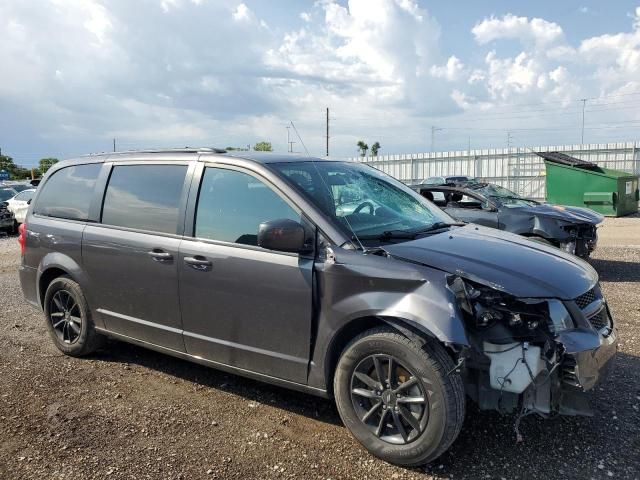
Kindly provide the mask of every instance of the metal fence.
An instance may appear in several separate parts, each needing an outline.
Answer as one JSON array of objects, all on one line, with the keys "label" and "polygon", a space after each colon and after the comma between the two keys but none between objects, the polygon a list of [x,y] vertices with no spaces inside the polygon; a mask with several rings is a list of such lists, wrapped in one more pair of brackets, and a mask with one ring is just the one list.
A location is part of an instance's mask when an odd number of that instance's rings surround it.
[{"label": "metal fence", "polygon": [[408,184],[419,183],[428,177],[451,175],[466,175],[480,178],[485,181],[498,184],[529,198],[545,199],[545,168],[543,160],[534,152],[559,151],[575,157],[595,163],[602,167],[620,170],[640,175],[640,142],[633,142],[579,145],[553,145],[497,149],[487,149],[391,155],[372,157],[355,157],[350,160],[367,163],[387,173]]}]

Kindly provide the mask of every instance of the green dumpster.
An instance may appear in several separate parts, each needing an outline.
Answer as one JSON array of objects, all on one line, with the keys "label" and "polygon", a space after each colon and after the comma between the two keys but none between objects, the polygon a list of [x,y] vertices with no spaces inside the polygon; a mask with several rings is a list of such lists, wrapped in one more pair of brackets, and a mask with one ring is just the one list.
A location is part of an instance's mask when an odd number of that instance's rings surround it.
[{"label": "green dumpster", "polygon": [[638,176],[624,172],[600,167],[593,163],[578,159],[559,152],[537,152],[545,160],[546,170],[546,193],[548,202],[558,204],[587,207],[607,216],[622,216],[638,212],[639,194],[639,183]]}]

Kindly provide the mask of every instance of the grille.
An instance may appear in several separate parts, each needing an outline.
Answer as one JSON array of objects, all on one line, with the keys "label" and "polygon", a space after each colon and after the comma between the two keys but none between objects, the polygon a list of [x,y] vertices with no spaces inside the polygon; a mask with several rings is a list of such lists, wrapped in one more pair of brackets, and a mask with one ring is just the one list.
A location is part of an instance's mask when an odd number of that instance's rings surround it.
[{"label": "grille", "polygon": [[588,319],[591,324],[595,329],[600,330],[606,327],[611,328],[611,322],[605,308],[602,309],[602,310]]},{"label": "grille", "polygon": [[587,292],[576,298],[575,301],[579,308],[583,309],[589,305],[596,300],[596,296],[595,289],[592,289]]}]

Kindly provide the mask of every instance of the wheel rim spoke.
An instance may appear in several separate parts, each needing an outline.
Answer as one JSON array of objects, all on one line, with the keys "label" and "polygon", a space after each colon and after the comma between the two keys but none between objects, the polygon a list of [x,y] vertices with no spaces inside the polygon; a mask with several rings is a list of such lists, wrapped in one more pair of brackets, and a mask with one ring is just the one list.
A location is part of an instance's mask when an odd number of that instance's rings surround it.
[{"label": "wheel rim spoke", "polygon": [[53,298],[53,301],[60,312],[64,311],[65,310],[62,303],[60,299],[60,294],[59,292],[55,294]]},{"label": "wheel rim spoke", "polygon": [[394,388],[393,387],[395,383],[395,370],[393,357],[389,356],[388,363],[388,372],[387,383],[389,387],[390,388]]},{"label": "wheel rim spoke", "polygon": [[401,435],[406,443],[408,439],[408,435],[399,415],[397,411],[394,410],[392,413],[394,423],[397,429]]},{"label": "wheel rim spoke", "polygon": [[56,318],[64,317],[64,313],[62,312],[53,312],[52,314],[51,312],[51,317]]},{"label": "wheel rim spoke", "polygon": [[416,377],[411,377],[410,379],[403,383],[398,386],[394,391],[396,393],[401,392],[406,389],[418,383],[418,381]]},{"label": "wheel rim spoke", "polygon": [[[78,324],[74,322],[69,322],[69,326],[73,332],[74,334],[75,332],[76,336],[79,335],[81,330],[79,324]],[[74,338],[75,340],[75,337]]]},{"label": "wheel rim spoke", "polygon": [[366,422],[373,414],[377,412],[377,411],[382,405],[382,401],[378,401],[365,415],[362,419],[363,422]]},{"label": "wheel rim spoke", "polygon": [[381,385],[368,375],[365,374],[361,372],[355,372],[355,374],[354,374],[360,381],[364,383],[371,388],[375,390],[376,389],[381,389],[383,385]]},{"label": "wheel rim spoke", "polygon": [[379,357],[375,356],[373,358],[374,365],[378,378],[379,383],[383,386],[384,384],[384,374],[382,366]]},{"label": "wheel rim spoke", "polygon": [[369,398],[372,399],[376,399],[380,397],[373,391],[368,390],[360,388],[354,388],[353,390],[352,388],[352,393],[361,397]]},{"label": "wheel rim spoke", "polygon": [[58,330],[60,326],[64,324],[66,321],[67,320],[63,319],[53,324],[53,328],[56,330]]},{"label": "wheel rim spoke", "polygon": [[423,404],[427,401],[424,397],[420,396],[416,396],[414,397],[401,397],[397,398],[397,403],[412,404]]},{"label": "wheel rim spoke", "polygon": [[420,432],[420,425],[418,421],[409,410],[402,406],[399,406],[399,412],[402,417],[415,431]]},{"label": "wheel rim spoke", "polygon": [[382,413],[377,427],[374,433],[378,437],[380,437],[383,432],[385,424],[386,417],[389,411],[387,410],[383,410],[383,413]]}]

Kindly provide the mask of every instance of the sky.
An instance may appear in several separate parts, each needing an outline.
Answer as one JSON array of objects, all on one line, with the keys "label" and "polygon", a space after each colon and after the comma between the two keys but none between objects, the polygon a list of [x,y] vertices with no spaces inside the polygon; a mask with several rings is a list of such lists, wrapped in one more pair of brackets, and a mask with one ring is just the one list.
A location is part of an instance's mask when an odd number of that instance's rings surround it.
[{"label": "sky", "polygon": [[640,140],[640,1],[526,1],[322,0],[0,0],[0,149],[21,165],[32,166],[42,157],[69,158],[79,154],[112,150],[115,137],[117,150],[193,146],[240,147],[268,140],[279,153],[288,151],[287,134],[295,152],[325,155],[326,108],[330,108],[330,155],[340,157],[357,155],[356,142],[381,143],[380,154],[415,153],[439,150],[582,143],[596,143]]}]

